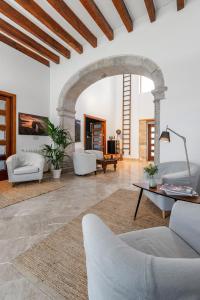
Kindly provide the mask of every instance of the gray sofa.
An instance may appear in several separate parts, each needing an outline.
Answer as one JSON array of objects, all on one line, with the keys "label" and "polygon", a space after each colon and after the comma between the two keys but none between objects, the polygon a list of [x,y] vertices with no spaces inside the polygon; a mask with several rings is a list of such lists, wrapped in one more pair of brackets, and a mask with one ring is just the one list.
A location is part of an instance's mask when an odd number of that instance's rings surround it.
[{"label": "gray sofa", "polygon": [[[188,173],[187,166],[185,161],[174,161],[172,162],[167,162],[159,164],[158,168],[159,170],[157,177],[158,181],[161,181],[164,185],[164,183],[182,185],[190,185]],[[162,215],[164,219],[165,217],[165,212],[167,211],[171,211],[172,207],[174,203],[174,200],[168,197],[161,196],[148,192],[145,191],[144,194],[148,198],[158,207],[162,210]],[[192,178],[192,185],[195,190],[199,193],[200,193],[200,183],[199,185],[200,177],[200,166],[194,163],[190,163],[191,174]]]},{"label": "gray sofa", "polygon": [[88,281],[88,290],[89,300],[178,300],[200,300],[200,209],[200,205],[179,201],[173,206],[169,227],[158,227],[130,232],[116,236],[97,216],[91,214],[84,216],[82,223],[85,249]]}]

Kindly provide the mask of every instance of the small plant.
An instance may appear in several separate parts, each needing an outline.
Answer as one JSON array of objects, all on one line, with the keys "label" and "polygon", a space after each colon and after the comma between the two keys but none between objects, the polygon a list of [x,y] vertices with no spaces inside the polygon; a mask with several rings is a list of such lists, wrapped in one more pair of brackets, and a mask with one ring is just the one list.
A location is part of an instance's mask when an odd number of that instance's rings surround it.
[{"label": "small plant", "polygon": [[151,177],[152,177],[156,174],[158,173],[158,169],[157,165],[150,164],[144,168],[144,172],[146,173]]},{"label": "small plant", "polygon": [[54,144],[48,145],[46,144],[43,146],[42,153],[53,166],[55,171],[61,169],[62,163],[64,158],[65,150],[69,145],[73,143],[71,136],[68,130],[63,130],[60,126],[56,126],[48,119],[46,122],[46,128],[48,135],[51,139],[53,143]]},{"label": "small plant", "polygon": [[54,148],[53,145],[49,145],[45,144],[42,151],[44,156],[46,157],[48,162],[49,162],[53,165],[54,169],[54,170],[58,170],[62,168],[61,167],[64,157],[64,151],[58,148]]}]

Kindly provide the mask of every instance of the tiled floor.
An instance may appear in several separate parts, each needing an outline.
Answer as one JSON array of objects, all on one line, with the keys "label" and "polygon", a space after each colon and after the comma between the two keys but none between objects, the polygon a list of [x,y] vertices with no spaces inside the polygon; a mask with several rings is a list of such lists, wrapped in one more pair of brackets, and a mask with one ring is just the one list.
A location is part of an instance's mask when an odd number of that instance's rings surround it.
[{"label": "tiled floor", "polygon": [[62,179],[66,184],[63,188],[22,202],[5,208],[0,210],[0,300],[44,300],[49,299],[46,295],[15,270],[11,262],[13,258],[25,251],[35,243],[43,239],[49,234],[70,221],[73,218],[77,216],[87,208],[105,198],[120,188],[133,189],[131,182],[138,181],[143,175],[143,168],[144,164],[140,162],[128,161],[123,161],[118,164],[117,172],[112,171],[112,165],[108,170],[106,174],[100,172],[96,175],[91,175],[80,177],[72,175],[65,175]]}]

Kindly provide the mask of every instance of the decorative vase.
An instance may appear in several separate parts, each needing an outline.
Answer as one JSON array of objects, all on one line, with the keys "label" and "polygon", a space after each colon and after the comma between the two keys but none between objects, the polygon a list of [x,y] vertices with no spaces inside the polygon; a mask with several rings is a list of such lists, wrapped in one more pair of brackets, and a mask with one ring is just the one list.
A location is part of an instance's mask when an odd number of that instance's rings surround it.
[{"label": "decorative vase", "polygon": [[150,176],[149,179],[149,187],[151,188],[155,188],[157,186],[156,181],[154,177],[155,176]]},{"label": "decorative vase", "polygon": [[58,170],[54,169],[52,171],[54,180],[55,179],[59,179],[61,176],[61,171],[63,170],[59,169],[56,169]]}]

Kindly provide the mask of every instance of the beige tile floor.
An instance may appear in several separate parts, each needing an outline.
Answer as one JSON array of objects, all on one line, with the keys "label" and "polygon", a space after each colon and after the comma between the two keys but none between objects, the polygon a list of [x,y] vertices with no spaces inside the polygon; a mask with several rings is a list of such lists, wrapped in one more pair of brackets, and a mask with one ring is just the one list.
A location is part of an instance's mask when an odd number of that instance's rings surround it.
[{"label": "beige tile floor", "polygon": [[51,299],[15,270],[11,262],[13,258],[17,257],[21,253],[25,251],[34,244],[45,238],[46,236],[65,224],[89,207],[105,198],[120,188],[133,189],[132,182],[137,181],[143,176],[143,169],[144,163],[133,161],[123,161],[118,164],[117,172],[113,171],[112,166],[109,167],[106,175],[99,171],[97,175],[90,175],[81,177],[68,174],[63,176],[62,179],[66,184],[63,188],[22,202],[2,209],[0,211],[0,300],[42,300]]}]

